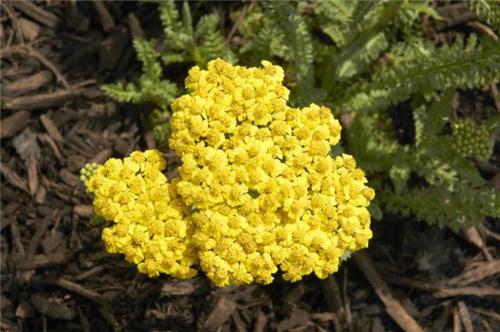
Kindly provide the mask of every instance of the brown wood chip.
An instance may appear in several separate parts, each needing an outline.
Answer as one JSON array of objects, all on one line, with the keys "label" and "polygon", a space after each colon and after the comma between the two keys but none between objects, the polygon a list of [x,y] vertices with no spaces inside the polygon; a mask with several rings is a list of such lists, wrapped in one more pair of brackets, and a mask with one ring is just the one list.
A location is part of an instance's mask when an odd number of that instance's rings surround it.
[{"label": "brown wood chip", "polygon": [[102,164],[111,157],[113,152],[112,151],[111,149],[105,149],[100,152],[93,158],[89,161],[89,163],[94,162],[98,164]]},{"label": "brown wood chip", "polygon": [[44,114],[40,116],[40,119],[44,127],[50,136],[56,141],[60,143],[64,141],[63,137],[60,132],[56,125],[52,120],[51,118]]},{"label": "brown wood chip", "polygon": [[38,134],[37,137],[41,143],[43,143],[47,144],[56,158],[60,163],[64,163],[64,159],[59,149],[59,148],[51,136],[47,135],[49,134],[41,133],[43,134]]},{"label": "brown wood chip", "polygon": [[194,293],[199,290],[201,285],[193,280],[189,281],[170,282],[164,283],[161,289],[161,294],[169,296],[183,296],[190,295]]},{"label": "brown wood chip", "polygon": [[99,65],[101,70],[105,69],[110,70],[116,67],[122,57],[122,53],[129,42],[129,33],[127,29],[123,27],[118,27],[112,30],[114,31],[99,44]]},{"label": "brown wood chip", "polygon": [[454,311],[453,309],[453,332],[461,332],[462,330],[462,326],[460,316],[458,310],[459,309],[455,309]]},{"label": "brown wood chip", "polygon": [[263,332],[267,330],[268,322],[268,316],[263,313],[260,309],[257,317],[257,321],[254,328],[254,332]]},{"label": "brown wood chip", "polygon": [[61,179],[72,188],[77,188],[81,186],[82,185],[80,180],[79,177],[74,174],[64,167],[59,173]]},{"label": "brown wood chip", "polygon": [[461,24],[471,21],[475,20],[477,17],[470,9],[465,3],[455,3],[440,7],[436,7],[436,11],[445,19],[437,24],[439,30],[443,30]]},{"label": "brown wood chip", "polygon": [[51,254],[46,254],[48,255],[43,254],[33,255],[32,259],[19,263],[19,268],[29,270],[29,269],[44,268],[52,266],[56,266],[65,264],[69,261],[72,256],[72,254],[68,252],[58,252]]},{"label": "brown wood chip", "polygon": [[2,89],[4,96],[14,97],[25,94],[29,92],[35,91],[51,81],[52,81],[53,77],[52,71],[47,70],[43,70],[35,74],[6,84]]},{"label": "brown wood chip", "polygon": [[223,325],[232,314],[236,308],[236,304],[232,301],[224,297],[220,297],[206,320],[203,325],[202,330],[208,332],[217,331],[219,327]]},{"label": "brown wood chip", "polygon": [[51,301],[48,294],[35,294],[31,296],[31,302],[34,308],[38,311],[44,315],[48,316],[55,319],[72,320],[76,314],[74,310],[70,309],[67,305],[63,303],[59,303],[53,300]]},{"label": "brown wood chip", "polygon": [[104,31],[108,32],[109,31],[115,26],[115,22],[113,18],[110,14],[104,2],[96,0],[92,0],[92,2],[98,14],[99,18],[99,19],[104,30]]},{"label": "brown wood chip", "polygon": [[288,331],[294,328],[300,327],[306,325],[311,319],[310,314],[306,311],[298,309],[297,309],[292,312],[291,313],[289,317],[281,321],[277,326],[276,331],[281,332]]},{"label": "brown wood chip", "polygon": [[81,217],[88,217],[92,214],[93,210],[93,207],[90,205],[75,205],[73,208],[73,213]]},{"label": "brown wood chip", "polygon": [[38,162],[36,158],[32,156],[27,160],[28,185],[29,189],[29,190],[32,195],[36,195],[37,192],[39,187],[38,170]]},{"label": "brown wood chip", "polygon": [[60,90],[50,93],[36,95],[30,96],[18,97],[11,100],[4,104],[5,109],[20,110],[33,110],[61,106],[67,102],[75,99],[82,95],[86,91],[83,89],[76,89],[74,90]]},{"label": "brown wood chip", "polygon": [[40,32],[40,26],[36,23],[32,21],[22,17],[18,20],[19,29],[20,28],[23,35],[27,40],[32,41],[37,38]]},{"label": "brown wood chip", "polygon": [[12,3],[15,8],[21,11],[35,20],[43,24],[52,28],[56,28],[60,23],[59,18],[53,14],[41,8],[30,1],[13,1]]},{"label": "brown wood chip", "polygon": [[5,177],[7,181],[8,182],[15,187],[29,193],[26,183],[19,175],[4,164],[0,161],[0,173],[2,173]]},{"label": "brown wood chip", "polygon": [[243,321],[240,314],[239,315],[238,311],[234,311],[232,315],[233,321],[236,327],[236,330],[239,332],[247,332],[247,330]]},{"label": "brown wood chip", "polygon": [[0,138],[6,138],[14,136],[17,132],[26,127],[27,122],[31,115],[29,111],[19,111],[1,120],[0,127]]}]

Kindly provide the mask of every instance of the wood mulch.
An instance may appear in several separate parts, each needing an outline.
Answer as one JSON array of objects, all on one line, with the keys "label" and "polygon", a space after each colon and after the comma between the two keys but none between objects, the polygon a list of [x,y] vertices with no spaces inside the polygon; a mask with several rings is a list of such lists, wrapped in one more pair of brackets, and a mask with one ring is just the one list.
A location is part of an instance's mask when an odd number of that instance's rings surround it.
[{"label": "wood mulch", "polygon": [[148,4],[90,1],[3,1],[0,19],[1,61],[1,224],[1,300],[0,331],[366,331],[500,331],[500,278],[500,224],[499,220],[484,222],[458,235],[394,216],[374,223],[375,238],[368,250],[354,256],[333,276],[321,281],[311,276],[293,284],[278,280],[267,286],[256,285],[216,289],[201,275],[189,281],[180,281],[167,277],[150,279],[140,274],[119,256],[106,254],[100,239],[102,227],[90,224],[91,202],[79,180],[79,169],[87,162],[101,163],[112,156],[122,157],[134,150],[154,147],[151,132],[144,123],[139,107],[118,105],[103,95],[98,86],[125,76],[131,77],[139,70],[132,50],[128,14],[132,12],[142,20],[158,20],[154,5]]}]

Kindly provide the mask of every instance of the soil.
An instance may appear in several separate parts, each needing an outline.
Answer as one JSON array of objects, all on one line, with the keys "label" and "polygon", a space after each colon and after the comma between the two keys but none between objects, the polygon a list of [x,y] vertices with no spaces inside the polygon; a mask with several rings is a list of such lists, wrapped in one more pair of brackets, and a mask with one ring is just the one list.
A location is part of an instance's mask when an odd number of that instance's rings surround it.
[{"label": "soil", "polygon": [[[155,147],[153,136],[144,119],[144,108],[118,104],[103,95],[99,88],[102,83],[133,77],[140,68],[134,58],[127,16],[133,12],[149,35],[159,34],[159,24],[155,5],[112,2],[84,2],[47,0],[31,2],[3,1],[0,25],[2,85],[1,137],[1,308],[0,331],[374,331],[500,331],[500,290],[498,276],[500,272],[500,221],[484,220],[475,227],[457,234],[396,216],[385,216],[383,221],[374,221],[374,237],[368,249],[346,261],[337,274],[323,280],[310,276],[295,284],[277,280],[269,286],[255,285],[217,289],[202,275],[188,281],[179,281],[167,276],[151,279],[139,273],[119,255],[110,255],[104,250],[100,236],[103,226],[88,222],[92,211],[91,200],[79,181],[79,170],[87,162],[101,163],[111,157],[124,157],[132,151]],[[476,94],[462,94],[461,98],[475,98]],[[179,78],[185,77],[185,69],[180,69]]]}]

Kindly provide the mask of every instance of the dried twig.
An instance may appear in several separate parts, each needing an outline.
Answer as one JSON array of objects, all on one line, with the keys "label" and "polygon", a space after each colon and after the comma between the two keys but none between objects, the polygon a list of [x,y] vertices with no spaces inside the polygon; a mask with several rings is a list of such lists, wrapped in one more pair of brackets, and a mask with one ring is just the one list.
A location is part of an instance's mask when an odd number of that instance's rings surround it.
[{"label": "dried twig", "polygon": [[33,110],[53,107],[60,106],[67,102],[72,100],[82,95],[86,91],[81,89],[74,90],[60,90],[50,93],[15,98],[5,103],[4,107],[7,109],[18,110]]},{"label": "dried twig", "polygon": [[478,308],[472,308],[473,310],[474,311],[480,314],[488,317],[494,320],[495,320],[500,323],[500,314],[493,312],[488,311]]},{"label": "dried twig", "polygon": [[460,275],[450,280],[450,284],[454,284],[464,286],[484,279],[494,275],[500,273],[500,260],[495,260],[493,261],[477,263],[474,268],[469,269],[465,271]]},{"label": "dried twig", "polygon": [[455,309],[454,311],[453,309],[453,332],[461,332],[462,330],[462,326],[460,316],[458,310],[459,309]]},{"label": "dried twig", "polygon": [[413,318],[408,313],[398,301],[393,297],[389,288],[375,268],[369,256],[364,252],[358,252],[353,255],[355,262],[367,279],[380,299],[386,307],[387,312],[398,324],[404,331],[415,332],[423,332],[423,330]]},{"label": "dried twig", "polygon": [[457,288],[448,288],[442,289],[432,294],[436,297],[444,298],[448,297],[465,296],[488,297],[500,297],[500,290],[492,287],[461,287]]},{"label": "dried twig", "polygon": [[60,143],[61,143],[65,140],[64,139],[56,125],[46,114],[40,115],[40,119],[44,127],[50,136],[56,141]]},{"label": "dried twig", "polygon": [[498,41],[498,37],[494,31],[488,26],[478,21],[467,22],[467,26],[471,27],[473,29],[477,32],[484,34],[491,38],[495,41]]},{"label": "dried twig", "polygon": [[15,46],[8,48],[4,50],[0,54],[0,58],[8,57],[14,54],[27,55],[35,58],[48,68],[53,72],[57,79],[66,89],[70,89],[70,85],[68,82],[55,65],[42,54],[36,50],[36,49],[29,45],[18,45],[20,46]]},{"label": "dried twig", "polygon": [[63,163],[64,159],[57,145],[53,139],[52,138],[52,137],[47,134],[43,133],[37,135],[37,137],[41,143],[46,143],[52,151],[57,160],[61,163]]},{"label": "dried twig", "polygon": [[39,254],[32,256],[32,259],[24,261],[19,264],[19,268],[26,270],[34,269],[39,268],[45,268],[53,266],[63,265],[67,263],[71,259],[72,255],[70,252],[66,251],[64,252],[58,252],[50,254]]},{"label": "dried twig", "polygon": [[458,311],[462,321],[464,328],[466,332],[472,332],[474,331],[471,319],[470,314],[466,305],[463,301],[459,301],[458,304]]},{"label": "dried twig", "polygon": [[95,302],[97,302],[101,304],[105,302],[102,296],[98,293],[92,290],[86,288],[77,283],[61,277],[57,280],[56,284],[61,287],[64,288],[91,300]]},{"label": "dried twig", "polygon": [[432,292],[435,297],[442,298],[460,296],[474,296],[479,297],[500,296],[500,290],[489,287],[462,287],[452,288],[441,284],[422,281],[409,278],[392,275],[385,275],[386,279],[391,283],[405,287],[419,289],[425,291]]}]

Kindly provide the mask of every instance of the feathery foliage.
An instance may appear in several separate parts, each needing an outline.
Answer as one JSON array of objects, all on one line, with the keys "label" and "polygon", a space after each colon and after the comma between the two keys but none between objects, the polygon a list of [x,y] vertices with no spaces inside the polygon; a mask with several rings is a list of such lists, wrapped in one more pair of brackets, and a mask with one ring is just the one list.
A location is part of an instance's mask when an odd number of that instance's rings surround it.
[{"label": "feathery foliage", "polygon": [[111,97],[121,102],[129,102],[139,104],[152,104],[164,110],[168,109],[169,105],[179,92],[177,85],[167,80],[162,79],[162,67],[159,61],[160,54],[156,51],[152,42],[140,39],[137,39],[132,42],[138,58],[142,64],[143,72],[136,83],[129,83],[125,85],[121,83],[103,85],[104,92]]},{"label": "feathery foliage", "polygon": [[[160,19],[163,25],[166,49],[162,54],[156,53],[153,41],[135,40],[134,45],[144,72],[135,83],[104,86],[106,93],[120,101],[139,103],[152,103],[168,113],[168,104],[181,91],[176,85],[162,78],[164,73],[160,59],[166,64],[181,62],[203,66],[210,60],[217,57],[247,65],[257,65],[265,59],[282,65],[286,71],[286,83],[293,92],[293,104],[303,106],[313,102],[329,104],[337,115],[348,114],[352,119],[352,126],[344,132],[344,145],[331,153],[342,151],[353,154],[378,192],[377,201],[383,211],[403,215],[411,215],[420,220],[456,229],[473,224],[485,217],[500,217],[500,203],[498,197],[478,169],[479,159],[491,160],[493,144],[490,139],[498,132],[498,118],[486,112],[474,120],[481,129],[480,145],[466,134],[458,136],[454,126],[461,121],[468,121],[469,114],[457,114],[453,101],[465,90],[478,90],[498,81],[500,77],[500,44],[487,37],[457,33],[453,41],[437,44],[433,42],[425,25],[444,19],[435,10],[432,1],[399,1],[327,0],[306,2],[262,1],[242,5],[232,17],[238,49],[234,54],[225,40],[218,14],[192,15],[188,2],[168,1],[159,2]],[[500,2],[486,0],[466,0],[467,4],[482,22],[498,33],[500,18]],[[168,131],[168,123],[161,127],[155,127],[155,134],[164,141]],[[467,146],[467,153],[458,153],[453,148],[460,138],[460,144]],[[484,153],[472,153],[479,145]],[[152,120],[153,126],[164,115]],[[406,125],[401,127],[401,118]]]},{"label": "feathery foliage", "polygon": [[193,28],[193,22],[190,8],[188,2],[183,2],[182,15],[182,21],[180,20],[178,11],[176,7],[176,2],[172,0],[160,2],[159,6],[160,16],[164,29],[165,41],[167,45],[167,50],[163,57],[164,63],[181,62],[193,62],[199,66],[203,66],[209,61],[215,58],[222,58],[230,62],[235,62],[235,58],[218,29],[218,16],[214,14],[205,15],[201,17],[195,28]]},{"label": "feathery foliage", "polygon": [[166,65],[176,62],[188,62],[203,66],[209,61],[215,58],[223,58],[230,62],[235,62],[236,58],[225,41],[218,27],[218,16],[214,14],[205,15],[201,17],[194,29],[190,8],[188,2],[183,2],[181,19],[174,0],[160,1],[158,7],[160,19],[162,23],[164,36],[167,46],[167,50],[161,54],[155,50],[156,41],[152,40],[134,39],[133,44],[138,59],[142,65],[142,73],[136,82],[108,84],[101,87],[105,93],[118,101],[137,104],[150,104],[157,108],[148,118],[148,125],[152,127],[155,139],[160,146],[165,144],[169,131],[169,124],[164,119],[168,118],[170,104],[179,94],[183,89],[176,84],[163,78],[163,68],[161,61]]},{"label": "feathery foliage", "polygon": [[464,88],[469,89],[480,88],[500,78],[500,45],[483,38],[479,44],[476,38],[470,38],[468,44],[464,45],[463,39],[458,38],[452,46],[446,45],[429,51],[429,55],[416,58],[410,56],[411,61],[401,61],[395,66],[385,66],[374,73],[371,81],[367,83],[362,83],[353,88],[353,92],[344,98],[339,104],[342,111],[352,111],[356,112],[380,110],[405,100],[415,93],[425,94],[434,91],[441,91],[449,89]]},{"label": "feathery foliage", "polygon": [[496,1],[478,0],[467,0],[468,5],[475,13],[479,18],[483,20],[496,30],[498,31],[500,28],[500,2]]}]

